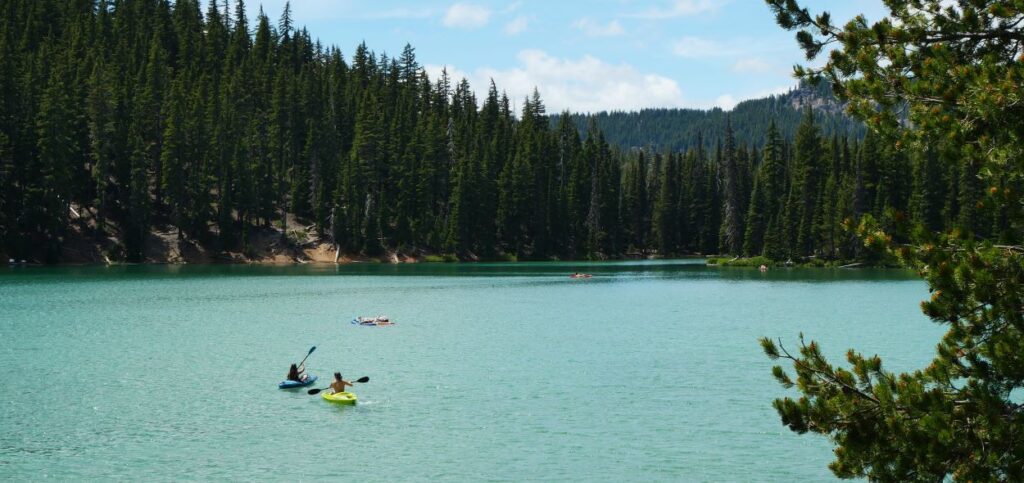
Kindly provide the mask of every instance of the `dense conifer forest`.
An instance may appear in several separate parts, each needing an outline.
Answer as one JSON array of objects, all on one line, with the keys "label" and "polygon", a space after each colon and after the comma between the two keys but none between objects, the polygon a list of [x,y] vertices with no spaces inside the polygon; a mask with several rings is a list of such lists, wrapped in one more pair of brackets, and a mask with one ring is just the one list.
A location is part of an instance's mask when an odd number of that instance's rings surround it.
[{"label": "dense conifer forest", "polygon": [[[706,148],[712,148],[721,135],[709,136],[708,133],[723,133],[727,120],[731,123],[737,143],[759,147],[763,146],[769,125],[775,123],[780,135],[786,139],[792,139],[803,114],[803,107],[811,107],[815,110],[816,122],[825,136],[835,135],[860,139],[866,131],[864,124],[843,113],[845,105],[836,99],[827,83],[812,85],[804,82],[785,93],[740,102],[731,110],[725,111],[720,108],[708,109],[651,108],[628,112],[618,111],[589,114],[574,114],[572,118],[583,134],[591,120],[595,121],[609,143],[624,148],[644,147],[657,150],[683,151],[697,146],[699,141]],[[557,122],[559,116],[552,116],[553,122]]]},{"label": "dense conifer forest", "polygon": [[460,258],[561,259],[720,253],[787,259],[856,259],[870,256],[849,228],[868,215],[878,220],[913,219],[934,230],[958,227],[984,237],[997,237],[1005,225],[999,214],[983,209],[983,190],[973,166],[943,157],[942,151],[908,154],[894,150],[831,109],[793,108],[792,96],[740,104],[733,112],[691,113],[704,124],[646,113],[648,121],[634,129],[609,121],[609,116],[549,115],[537,91],[513,113],[512,102],[493,82],[480,99],[465,80],[428,77],[409,45],[396,58],[359,44],[350,54],[318,42],[311,33],[293,23],[287,7],[275,23],[265,14],[247,20],[243,3],[212,2],[205,10],[197,0],[9,0],[0,5],[0,252],[9,257],[46,262],[67,260],[70,240],[96,240],[108,260],[146,261],[145,248],[154,231],[173,234],[177,242],[249,253],[254,234],[275,232],[283,244],[324,243],[348,253],[376,256],[387,252],[451,254]]}]

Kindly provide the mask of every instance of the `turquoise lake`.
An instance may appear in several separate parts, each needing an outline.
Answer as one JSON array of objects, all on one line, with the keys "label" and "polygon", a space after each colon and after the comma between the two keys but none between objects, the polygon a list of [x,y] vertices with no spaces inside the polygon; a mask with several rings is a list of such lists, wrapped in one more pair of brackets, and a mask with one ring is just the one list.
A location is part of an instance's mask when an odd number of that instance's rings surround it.
[{"label": "turquoise lake", "polygon": [[[699,260],[595,263],[429,264],[392,265],[27,267],[0,271],[0,479],[308,480],[330,478],[367,481],[428,480],[830,481],[831,444],[822,436],[793,434],[782,426],[770,402],[788,393],[775,382],[757,340],[760,336],[779,337],[794,349],[801,331],[840,364],[847,348],[880,355],[890,371],[926,366],[944,329],[921,315],[918,302],[928,296],[926,284],[910,272],[894,270],[775,269],[763,274],[753,269],[705,267]],[[306,368],[326,381],[337,370],[350,380],[369,375],[370,382],[356,386],[358,406],[333,406],[303,390],[277,390],[289,366],[315,345]],[[353,316],[387,314],[397,326],[361,327],[349,323]],[[575,270],[595,274],[591,280],[572,280],[567,276]]]}]

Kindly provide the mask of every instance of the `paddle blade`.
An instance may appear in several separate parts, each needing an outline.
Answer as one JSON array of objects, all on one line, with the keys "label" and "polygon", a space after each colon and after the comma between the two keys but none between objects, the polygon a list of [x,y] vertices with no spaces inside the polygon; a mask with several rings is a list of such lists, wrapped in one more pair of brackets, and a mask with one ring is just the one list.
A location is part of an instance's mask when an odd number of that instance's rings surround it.
[{"label": "paddle blade", "polygon": [[307,392],[309,395],[313,395],[317,394],[323,390],[324,389],[315,388],[307,391]]},{"label": "paddle blade", "polygon": [[316,347],[317,346],[312,346],[309,350],[307,354],[307,357],[315,351]]},{"label": "paddle blade", "polygon": [[367,376],[365,376],[355,381],[356,382],[361,383],[365,383],[369,381],[369,377]]}]

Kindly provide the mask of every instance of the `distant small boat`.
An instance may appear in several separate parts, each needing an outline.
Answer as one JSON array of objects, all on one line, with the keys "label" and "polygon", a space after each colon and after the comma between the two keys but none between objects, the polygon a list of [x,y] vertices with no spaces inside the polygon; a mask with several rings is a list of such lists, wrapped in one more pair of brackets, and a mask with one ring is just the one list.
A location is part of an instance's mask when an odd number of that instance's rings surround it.
[{"label": "distant small boat", "polygon": [[577,273],[573,273],[575,274],[570,275],[570,278],[575,279],[579,279],[592,278],[592,274]]},{"label": "distant small boat", "polygon": [[374,317],[362,317],[362,316],[354,318],[351,322],[353,324],[367,326],[379,326],[394,325],[395,323],[391,321],[387,316],[382,315]]}]

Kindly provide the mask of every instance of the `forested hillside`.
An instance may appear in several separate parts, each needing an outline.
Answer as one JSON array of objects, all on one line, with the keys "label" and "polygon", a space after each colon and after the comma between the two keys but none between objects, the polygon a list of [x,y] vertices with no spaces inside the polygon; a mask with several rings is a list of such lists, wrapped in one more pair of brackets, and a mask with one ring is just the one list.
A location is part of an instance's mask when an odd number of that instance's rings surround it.
[{"label": "forested hillside", "polygon": [[815,111],[817,122],[824,134],[830,136],[862,138],[865,132],[864,124],[844,114],[843,105],[834,97],[828,84],[822,82],[816,86],[802,83],[788,93],[740,102],[730,112],[717,108],[708,110],[690,109],[645,109],[633,112],[602,112],[591,115],[573,114],[573,119],[580,131],[584,132],[590,119],[594,119],[610,144],[626,149],[643,147],[658,150],[682,151],[701,145],[706,148],[711,148],[724,131],[727,120],[731,123],[737,142],[760,147],[766,142],[766,135],[769,125],[774,122],[783,139],[793,139],[804,107],[812,107]]},{"label": "forested hillside", "polygon": [[256,239],[287,249],[326,244],[343,253],[377,256],[387,252],[449,254],[462,258],[560,259],[696,253],[766,254],[777,259],[813,257],[850,259],[862,256],[860,245],[839,224],[870,214],[902,213],[935,229],[957,225],[984,236],[999,234],[1001,219],[978,208],[982,189],[970,166],[938,161],[941,153],[900,154],[866,136],[833,110],[802,112],[782,97],[742,104],[733,113],[705,112],[710,124],[647,123],[642,133],[678,133],[678,149],[617,149],[600,130],[602,116],[590,117],[581,137],[576,118],[563,113],[553,124],[537,92],[512,113],[509,99],[494,85],[478,100],[465,80],[427,78],[410,45],[394,59],[359,45],[348,56],[293,25],[287,8],[275,23],[263,14],[250,23],[240,0],[232,8],[212,6],[202,13],[199,0],[6,0],[0,6],[0,252],[9,257],[47,262],[66,261],[88,241],[107,260],[147,261],[154,243],[257,257]]}]

